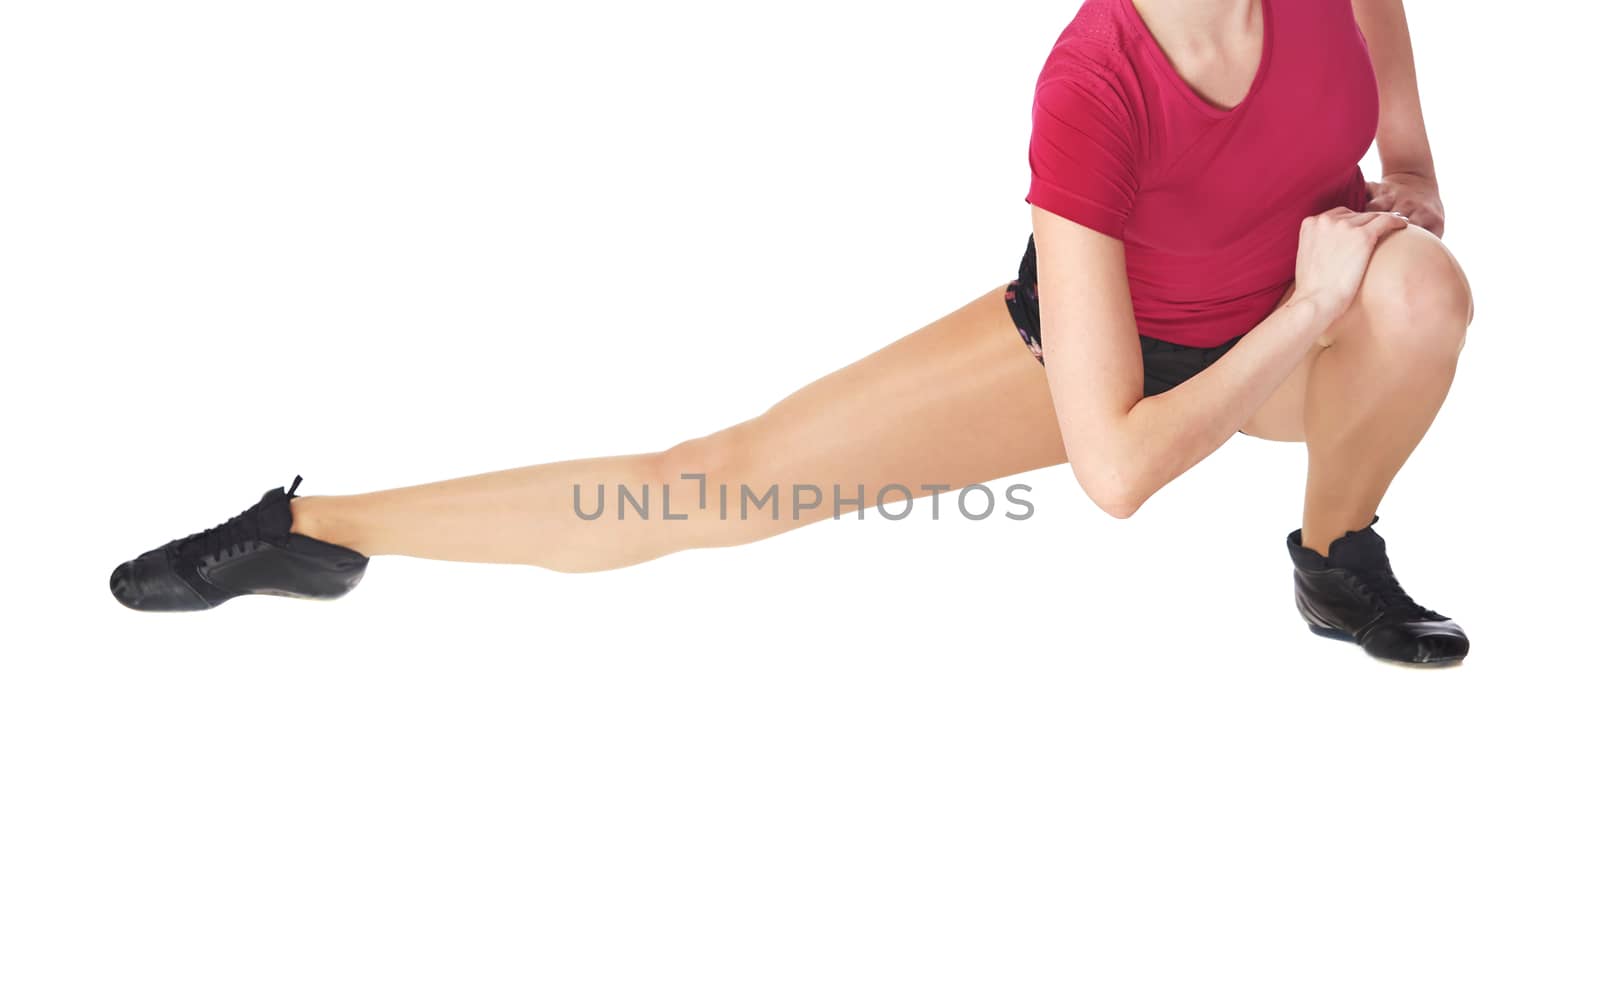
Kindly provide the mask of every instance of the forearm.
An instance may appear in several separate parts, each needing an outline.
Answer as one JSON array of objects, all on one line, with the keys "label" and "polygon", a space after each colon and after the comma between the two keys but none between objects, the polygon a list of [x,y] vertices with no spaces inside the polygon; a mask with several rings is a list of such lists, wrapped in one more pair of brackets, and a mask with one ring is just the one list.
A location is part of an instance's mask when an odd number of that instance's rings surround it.
[{"label": "forearm", "polygon": [[1263,320],[1217,361],[1173,389],[1139,400],[1117,424],[1115,446],[1124,478],[1119,486],[1124,510],[1129,514],[1165,485],[1202,460],[1238,432],[1306,356],[1335,317],[1332,307],[1316,297],[1295,297]]},{"label": "forearm", "polygon": [[1367,43],[1379,89],[1380,107],[1377,143],[1384,174],[1407,173],[1435,179],[1435,168],[1424,124],[1410,35],[1402,0],[1352,0],[1353,11]]}]

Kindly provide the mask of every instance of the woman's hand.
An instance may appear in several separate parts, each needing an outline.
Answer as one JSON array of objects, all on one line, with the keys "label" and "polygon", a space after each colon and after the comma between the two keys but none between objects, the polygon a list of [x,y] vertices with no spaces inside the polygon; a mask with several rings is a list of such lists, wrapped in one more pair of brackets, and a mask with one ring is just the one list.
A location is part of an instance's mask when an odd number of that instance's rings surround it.
[{"label": "woman's hand", "polygon": [[[1329,324],[1348,308],[1360,287],[1375,247],[1384,235],[1406,227],[1407,220],[1397,214],[1383,211],[1355,212],[1341,206],[1307,218],[1302,222],[1297,251],[1294,298],[1313,301]],[[1318,345],[1328,345],[1324,338],[1318,338]]]},{"label": "woman's hand", "polygon": [[1367,182],[1366,187],[1369,198],[1367,208],[1371,211],[1391,211],[1406,216],[1411,222],[1442,238],[1444,228],[1444,213],[1436,181],[1430,177],[1411,173],[1398,172],[1385,175],[1380,182]]}]

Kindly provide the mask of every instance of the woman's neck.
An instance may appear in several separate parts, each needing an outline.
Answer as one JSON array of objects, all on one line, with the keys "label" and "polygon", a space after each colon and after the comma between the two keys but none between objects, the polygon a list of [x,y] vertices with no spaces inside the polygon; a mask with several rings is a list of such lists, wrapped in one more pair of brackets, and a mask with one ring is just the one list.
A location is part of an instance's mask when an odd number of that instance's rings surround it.
[{"label": "woman's neck", "polygon": [[1238,39],[1251,37],[1259,32],[1260,0],[1129,0],[1168,52],[1191,53],[1203,59],[1238,49]]},{"label": "woman's neck", "polygon": [[1233,108],[1246,97],[1255,80],[1265,56],[1265,22],[1262,4],[1271,0],[1130,0],[1150,35],[1180,78],[1202,99],[1221,109]]}]

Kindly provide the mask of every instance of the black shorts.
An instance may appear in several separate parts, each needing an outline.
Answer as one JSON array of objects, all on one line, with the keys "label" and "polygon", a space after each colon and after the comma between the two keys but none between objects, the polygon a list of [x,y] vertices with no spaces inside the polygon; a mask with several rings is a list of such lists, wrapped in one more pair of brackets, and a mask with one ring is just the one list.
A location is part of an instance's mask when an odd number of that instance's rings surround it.
[{"label": "black shorts", "polygon": [[[1238,336],[1214,347],[1202,348],[1183,345],[1141,335],[1140,339],[1144,368],[1144,394],[1148,396],[1171,389],[1204,369],[1231,349],[1244,335]],[[1042,365],[1043,359],[1039,309],[1035,243],[1030,233],[1017,278],[1008,284],[1005,293],[1006,304],[1018,332]]]}]

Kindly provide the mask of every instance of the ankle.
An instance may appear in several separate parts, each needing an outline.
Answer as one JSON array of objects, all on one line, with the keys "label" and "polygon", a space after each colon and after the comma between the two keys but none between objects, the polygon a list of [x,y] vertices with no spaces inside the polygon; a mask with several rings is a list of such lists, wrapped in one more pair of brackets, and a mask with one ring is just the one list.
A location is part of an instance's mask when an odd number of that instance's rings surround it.
[{"label": "ankle", "polygon": [[1344,533],[1317,532],[1303,526],[1300,541],[1302,548],[1315,552],[1320,556],[1327,557],[1331,541]]},{"label": "ankle", "polygon": [[298,496],[290,500],[289,507],[291,515],[291,532],[362,552],[358,544],[360,540],[350,525],[349,516],[340,512],[340,499],[328,496]]},{"label": "ankle", "polygon": [[1348,535],[1363,533],[1377,522],[1376,512],[1359,512],[1354,515],[1319,510],[1315,513],[1308,513],[1303,516],[1300,541],[1302,547],[1324,557],[1328,556],[1332,544]]}]

